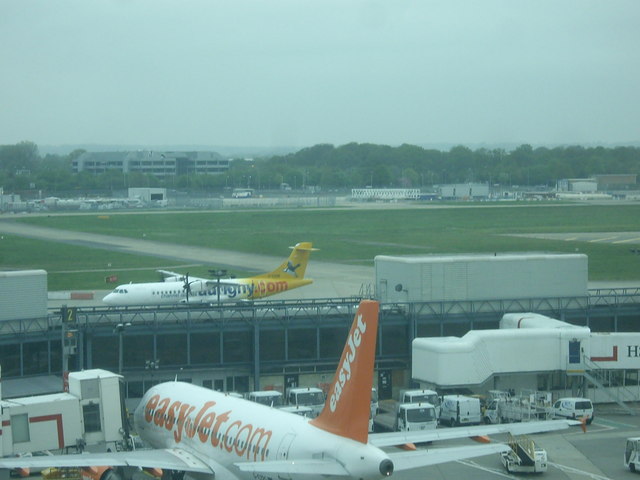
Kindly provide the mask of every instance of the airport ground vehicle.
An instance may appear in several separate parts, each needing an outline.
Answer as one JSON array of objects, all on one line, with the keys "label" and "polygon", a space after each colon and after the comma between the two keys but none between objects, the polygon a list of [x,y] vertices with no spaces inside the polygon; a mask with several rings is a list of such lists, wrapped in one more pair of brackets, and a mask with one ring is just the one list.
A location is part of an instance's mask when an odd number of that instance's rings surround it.
[{"label": "airport ground vehicle", "polygon": [[284,406],[278,409],[280,410],[295,414],[307,418],[313,418],[313,411],[310,407],[302,406]]},{"label": "airport ground vehicle", "polygon": [[384,431],[414,431],[436,429],[438,417],[437,418],[435,407],[427,402],[422,403],[399,403],[395,405],[391,411],[387,410],[377,415],[373,421],[377,426],[377,430]]},{"label": "airport ground vehicle", "polygon": [[277,408],[283,406],[283,397],[281,393],[275,390],[266,390],[262,391],[254,391],[247,394],[246,398],[251,401],[253,401],[265,405]]},{"label": "airport ground vehicle", "polygon": [[440,405],[441,403],[440,398],[436,391],[425,389],[415,389],[413,390],[402,390],[400,394],[400,403],[429,403],[435,407],[437,419],[440,415]]},{"label": "airport ground vehicle", "polygon": [[481,423],[480,399],[461,395],[445,395],[443,398],[440,411],[440,423],[447,424],[451,426],[470,425],[476,425]]},{"label": "airport ground vehicle", "polygon": [[508,473],[539,473],[547,471],[547,454],[545,450],[536,446],[534,442],[527,436],[522,435],[520,436],[511,436],[507,442],[511,449],[500,454],[503,465]]},{"label": "airport ground vehicle", "polygon": [[377,388],[372,388],[371,397],[371,406],[370,404],[371,411],[371,417],[373,417],[378,414],[379,410],[379,400],[378,393],[376,389]]},{"label": "airport ground vehicle", "polygon": [[431,404],[426,402],[424,403],[405,403],[399,405],[396,418],[396,431],[406,431],[427,430],[437,428],[438,419],[435,407]]},{"label": "airport ground vehicle", "polygon": [[591,400],[587,398],[571,397],[558,399],[553,405],[551,412],[552,418],[581,419],[586,419],[586,423],[590,425],[593,420],[594,416],[593,406]]},{"label": "airport ground vehicle", "polygon": [[551,392],[528,391],[516,396],[510,396],[507,392],[499,391],[490,391],[490,400],[486,408],[483,413],[483,419],[485,423],[504,423],[543,420],[549,418],[551,411]]},{"label": "airport ground vehicle", "polygon": [[624,465],[628,468],[633,472],[640,470],[640,437],[632,437],[628,438],[627,437],[624,458]]},{"label": "airport ground vehicle", "polygon": [[311,418],[314,418],[320,414],[324,405],[325,399],[324,394],[321,389],[314,387],[294,387],[287,389],[287,403],[289,406],[308,407],[312,409]]}]

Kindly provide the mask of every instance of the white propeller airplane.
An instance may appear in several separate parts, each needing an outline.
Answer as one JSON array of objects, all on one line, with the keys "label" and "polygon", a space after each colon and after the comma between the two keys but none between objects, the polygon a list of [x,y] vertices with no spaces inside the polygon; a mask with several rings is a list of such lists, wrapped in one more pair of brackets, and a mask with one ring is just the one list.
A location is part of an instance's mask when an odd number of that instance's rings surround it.
[{"label": "white propeller airplane", "polygon": [[0,459],[0,469],[24,469],[42,467],[72,467],[88,469],[108,465],[100,480],[113,480],[118,478],[117,470],[126,476],[141,469],[164,478],[180,478],[185,474],[200,480],[237,480],[244,479],[277,480],[325,480],[329,478],[376,480],[391,476],[396,472],[508,450],[509,446],[502,444],[469,445],[409,451],[385,451],[381,447],[402,446],[407,443],[476,436],[507,432],[516,434],[563,429],[580,422],[563,420],[442,429],[426,431],[368,434],[368,424],[376,345],[379,304],[374,301],[362,301],[356,314],[323,410],[319,416],[313,420],[246,400],[182,382],[167,382],[152,387],[144,396],[134,414],[134,422],[139,435],[153,450]]},{"label": "white propeller airplane", "polygon": [[295,245],[288,259],[273,271],[248,278],[216,280],[200,278],[163,270],[158,270],[164,277],[164,282],[134,283],[120,285],[102,299],[105,304],[116,306],[176,304],[185,303],[214,303],[257,299],[273,295],[296,288],[311,284],[313,281],[304,277],[310,254],[313,250],[311,242],[302,242]]}]

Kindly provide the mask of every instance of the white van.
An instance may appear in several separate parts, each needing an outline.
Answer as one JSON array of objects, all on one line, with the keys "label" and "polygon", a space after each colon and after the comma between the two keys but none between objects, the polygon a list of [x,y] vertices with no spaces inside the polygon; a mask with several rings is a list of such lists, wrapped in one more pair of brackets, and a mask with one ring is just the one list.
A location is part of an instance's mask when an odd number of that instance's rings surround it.
[{"label": "white van", "polygon": [[593,407],[591,400],[587,398],[569,397],[557,399],[552,408],[552,414],[553,418],[558,418],[579,419],[586,418],[586,423],[590,425],[594,418]]},{"label": "white van", "polygon": [[476,425],[481,423],[481,418],[480,399],[461,395],[445,395],[440,406],[440,423],[452,426],[469,425]]},{"label": "white van", "polygon": [[282,393],[274,390],[268,390],[266,391],[255,391],[248,393],[246,398],[251,401],[264,405],[278,408],[283,405],[283,398]]}]

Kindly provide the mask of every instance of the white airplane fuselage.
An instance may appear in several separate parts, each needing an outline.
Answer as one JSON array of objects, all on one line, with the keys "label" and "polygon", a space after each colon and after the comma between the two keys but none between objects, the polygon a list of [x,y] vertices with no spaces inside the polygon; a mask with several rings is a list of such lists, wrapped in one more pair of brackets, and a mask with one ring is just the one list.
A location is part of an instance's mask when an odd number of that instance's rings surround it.
[{"label": "white airplane fuselage", "polygon": [[240,279],[233,281],[226,280],[219,285],[219,294],[217,284],[198,280],[191,282],[188,297],[184,281],[177,281],[123,284],[117,287],[103,298],[103,302],[109,305],[121,306],[144,305],[165,305],[185,303],[207,303],[211,304],[249,300],[281,293],[291,289],[309,284],[313,281],[308,279],[290,280],[285,281],[265,279]]},{"label": "white airplane fuselage", "polygon": [[220,294],[218,295],[218,285],[211,286],[201,281],[195,281],[190,286],[190,291],[188,297],[182,281],[167,281],[169,282],[134,283],[121,285],[103,298],[104,303],[117,306],[150,304],[157,305],[163,305],[183,303],[208,303],[238,301],[252,298],[255,291],[256,286],[240,281],[220,285]]},{"label": "white airplane fuselage", "polygon": [[226,478],[218,466],[222,465],[231,475],[227,478],[238,478],[272,480],[284,479],[326,480],[327,474],[300,474],[292,473],[286,477],[281,474],[270,474],[241,471],[235,464],[243,462],[285,461],[289,459],[302,460],[334,459],[347,470],[352,478],[377,479],[383,477],[380,471],[385,462],[389,463],[389,458],[381,449],[327,432],[312,425],[304,417],[188,384],[177,382],[170,382],[155,386],[145,394],[134,414],[135,425],[142,439],[155,448],[180,448],[193,454],[205,462],[209,459],[217,463],[216,478]]}]

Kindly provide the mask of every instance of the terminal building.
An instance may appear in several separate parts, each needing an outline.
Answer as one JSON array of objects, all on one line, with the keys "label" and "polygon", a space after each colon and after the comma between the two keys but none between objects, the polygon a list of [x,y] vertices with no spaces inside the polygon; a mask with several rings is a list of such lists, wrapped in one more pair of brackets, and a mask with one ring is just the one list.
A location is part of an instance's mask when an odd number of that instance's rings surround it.
[{"label": "terminal building", "polygon": [[[34,271],[31,285],[24,285],[25,272],[5,272],[1,301],[8,306],[0,310],[0,353],[3,375],[10,378],[61,375],[66,370],[103,369],[121,373],[129,402],[135,402],[152,384],[176,378],[217,390],[245,392],[268,389],[283,391],[290,386],[322,386],[331,381],[360,296],[324,299],[256,301],[250,304],[111,308],[103,307],[73,307],[51,310],[46,309],[46,272]],[[375,257],[375,298],[381,302],[375,381],[381,399],[396,397],[399,390],[428,381],[444,389],[454,386],[418,372],[414,340],[445,337],[472,338],[483,338],[480,331],[498,330],[497,336],[536,335],[500,331],[500,320],[508,313],[534,312],[579,327],[575,331],[593,338],[596,333],[639,332],[640,288],[590,290],[587,285],[587,256],[540,253],[433,255],[414,257]],[[523,383],[541,385],[544,377],[549,388],[574,388],[580,380],[559,382],[554,375],[566,372],[562,368],[531,373],[525,368],[504,372],[497,366],[475,361],[472,368],[485,370],[468,381],[469,388],[483,388],[488,381],[500,386],[507,375],[524,377]],[[600,352],[590,339],[588,358],[613,356],[605,344]],[[623,376],[626,385],[639,374],[625,364]],[[629,348],[619,343],[618,356]],[[615,380],[620,373],[609,374]]]},{"label": "terminal building", "polygon": [[492,390],[515,391],[551,391],[560,397],[589,397],[595,402],[617,402],[625,407],[625,402],[640,400],[640,332],[593,332],[588,328],[574,325],[534,313],[510,313],[503,316],[499,329],[471,331],[461,337],[416,338],[412,346],[412,378],[423,387],[443,391],[462,388],[485,394]]}]

